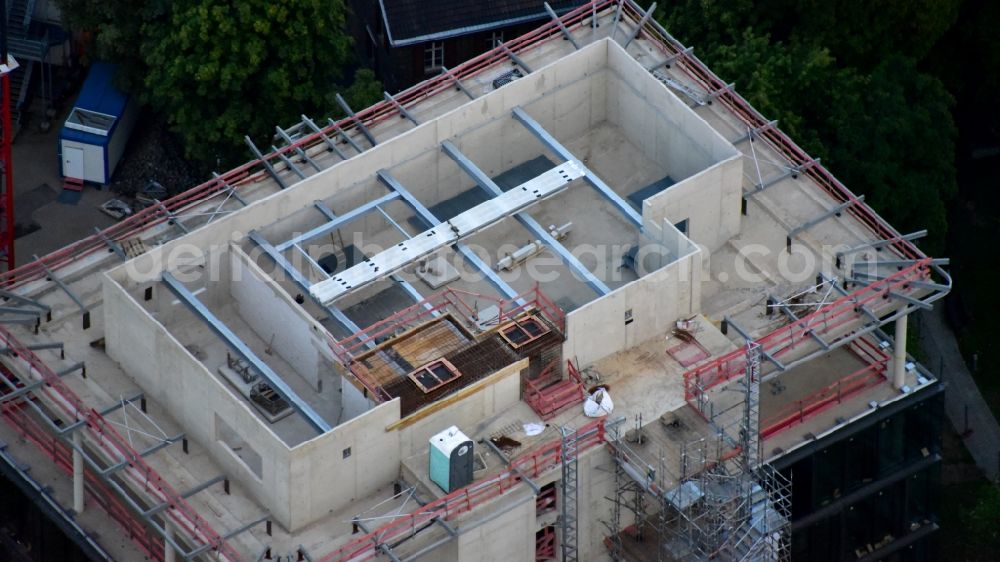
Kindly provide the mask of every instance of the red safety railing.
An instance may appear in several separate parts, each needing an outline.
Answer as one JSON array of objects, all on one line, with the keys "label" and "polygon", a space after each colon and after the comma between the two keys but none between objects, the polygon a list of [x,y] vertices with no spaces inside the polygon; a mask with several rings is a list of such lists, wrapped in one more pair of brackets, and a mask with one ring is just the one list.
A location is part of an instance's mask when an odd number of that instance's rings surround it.
[{"label": "red safety railing", "polygon": [[536,544],[535,561],[540,562],[548,560],[556,560],[556,535],[554,526],[547,526],[536,532]]},{"label": "red safety railing", "polygon": [[[871,310],[877,309],[885,299],[889,298],[889,291],[901,291],[912,282],[930,277],[930,259],[926,258],[871,285],[861,287],[812,313],[777,329],[757,340],[763,350],[777,358],[788,352],[803,341],[812,341],[811,333],[821,337],[852,321],[862,314],[862,307],[867,307]],[[684,373],[685,399],[690,403],[700,398],[713,387],[743,374],[746,366],[745,351],[739,348]]]},{"label": "red safety railing", "polygon": [[841,379],[802,398],[786,405],[775,413],[760,420],[760,439],[767,439],[824,411],[829,408],[862,392],[886,382],[885,374],[889,356],[865,338],[860,338],[852,349],[858,356],[873,361],[867,365]]},{"label": "red safety railing", "polygon": [[235,561],[243,559],[239,555],[158,472],[146,463],[144,459],[99,412],[85,405],[82,401],[47,364],[4,328],[0,326],[0,342],[10,349],[11,355],[26,364],[30,374],[34,374],[46,383],[34,391],[36,395],[43,396],[58,416],[67,420],[78,420],[85,423],[78,431],[84,432],[91,447],[112,465],[122,462],[126,465],[115,473],[122,479],[128,482],[133,490],[145,493],[157,503],[165,503],[172,506],[163,512],[179,532],[187,534],[191,540],[202,545],[210,545],[220,558]]},{"label": "red safety railing", "polygon": [[[121,527],[125,535],[151,560],[162,561],[164,557],[164,546],[163,539],[154,533],[141,522],[138,515],[126,506],[90,469],[85,467],[84,472],[87,501],[100,507]],[[35,418],[24,403],[27,398],[22,398],[4,403],[0,408],[0,414],[7,423],[19,432],[23,439],[31,442],[63,472],[68,475],[72,475],[72,450],[63,440],[52,434]]]},{"label": "red safety railing", "polygon": [[[535,450],[513,460],[509,466],[499,474],[455,491],[423,506],[411,513],[399,515],[380,527],[356,538],[320,559],[323,562],[345,561],[357,562],[372,559],[380,552],[377,544],[389,544],[415,533],[436,519],[450,520],[516,488],[523,482],[523,477],[534,478],[558,466],[561,461],[562,445],[560,440],[553,440]],[[595,420],[577,429],[577,454],[581,453],[605,442],[604,420]]]},{"label": "red safety railing", "polygon": [[559,366],[560,361],[556,360],[547,365],[537,379],[533,380],[525,379],[523,387],[523,399],[544,421],[550,419],[569,406],[581,403],[585,398],[585,391],[581,377],[571,361],[566,360],[568,378],[564,378]]}]

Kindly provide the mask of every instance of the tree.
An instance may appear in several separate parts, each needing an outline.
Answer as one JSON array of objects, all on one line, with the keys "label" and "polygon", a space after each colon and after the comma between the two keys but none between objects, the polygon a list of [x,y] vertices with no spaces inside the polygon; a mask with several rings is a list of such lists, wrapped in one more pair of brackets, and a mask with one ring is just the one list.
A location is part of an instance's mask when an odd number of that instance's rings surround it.
[{"label": "tree", "polygon": [[829,150],[831,167],[844,183],[867,196],[867,202],[884,214],[901,230],[910,231],[926,228],[931,234],[924,246],[932,254],[944,251],[944,235],[947,230],[946,204],[956,194],[955,145],[957,133],[951,112],[954,101],[938,78],[919,72],[911,59],[894,54],[878,65],[872,73],[852,85],[853,90],[843,103],[831,108],[830,118],[822,135]]},{"label": "tree", "polygon": [[[244,0],[227,4],[204,0],[147,0],[140,2],[125,0],[60,0],[66,18],[72,26],[96,29],[98,53],[122,65],[124,86],[165,117],[171,129],[181,137],[188,157],[211,164],[234,164],[248,155],[242,138],[248,134],[260,147],[270,146],[274,126],[295,123],[301,114],[329,114],[335,90],[345,89],[344,70],[352,64],[351,40],[344,31],[347,12],[343,0]],[[359,108],[379,98],[381,90],[372,73],[358,72],[359,85],[347,90]]]},{"label": "tree", "polygon": [[[868,203],[903,231],[927,228],[931,235],[923,245],[933,254],[943,249],[947,229],[946,206],[956,190],[954,160],[955,126],[951,111],[953,100],[939,79],[919,71],[913,58],[920,55],[917,42],[906,43],[899,40],[876,41],[868,34],[867,51],[849,46],[847,38],[826,44],[827,34],[806,32],[813,23],[802,24],[803,16],[785,0],[768,0],[755,6],[751,1],[683,0],[662,12],[665,25],[681,34],[680,40],[695,46],[696,52],[724,81],[735,81],[737,90],[767,117],[779,119],[781,128],[814,157],[822,158],[826,166],[854,191],[866,194]],[[873,67],[846,65],[839,61],[840,48],[859,60],[879,60]],[[844,25],[836,31],[852,34],[854,18],[845,17]],[[891,14],[879,26],[890,28]],[[900,18],[905,20],[913,15],[904,10]]]}]

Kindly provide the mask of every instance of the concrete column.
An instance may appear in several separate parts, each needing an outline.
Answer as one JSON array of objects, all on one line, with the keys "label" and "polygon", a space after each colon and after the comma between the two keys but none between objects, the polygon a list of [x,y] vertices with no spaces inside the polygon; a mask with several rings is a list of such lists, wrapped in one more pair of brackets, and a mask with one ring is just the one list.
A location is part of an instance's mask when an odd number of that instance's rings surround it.
[{"label": "concrete column", "polygon": [[80,429],[72,431],[73,455],[73,509],[76,514],[81,514],[84,510],[84,463],[82,455],[80,451],[82,448],[82,439]]},{"label": "concrete column", "polygon": [[164,541],[164,562],[175,562],[176,558],[176,552],[170,542],[174,536],[173,524],[166,517],[164,520],[164,528],[166,537]]},{"label": "concrete column", "polygon": [[904,315],[895,321],[894,363],[893,384],[896,389],[900,389],[905,385],[906,365],[907,360],[906,353],[907,323],[907,319],[908,315]]}]

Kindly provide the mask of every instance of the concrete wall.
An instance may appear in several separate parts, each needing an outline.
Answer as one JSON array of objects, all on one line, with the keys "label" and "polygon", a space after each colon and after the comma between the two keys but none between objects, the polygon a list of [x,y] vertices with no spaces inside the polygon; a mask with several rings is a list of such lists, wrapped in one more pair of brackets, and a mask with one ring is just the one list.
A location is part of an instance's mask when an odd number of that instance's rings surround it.
[{"label": "concrete wall", "polygon": [[[274,516],[276,521],[293,531],[388,484],[399,474],[399,439],[397,433],[386,431],[386,427],[400,419],[398,401],[383,404],[368,412],[356,412],[357,417],[320,436],[291,449],[261,421],[253,411],[176,340],[160,323],[113,280],[106,279],[104,289],[107,351],[152,399],[160,403],[181,423],[189,437],[204,445],[230,476],[245,486]],[[259,473],[238,457],[219,437],[227,433],[238,433],[238,441],[261,458]],[[349,446],[352,453],[346,458],[342,457]]]},{"label": "concrete wall", "polygon": [[232,275],[229,285],[231,297],[241,317],[263,341],[271,342],[274,351],[314,388],[318,388],[320,375],[333,373],[329,353],[321,354],[320,349],[327,346],[321,335],[326,331],[319,323],[306,315],[281,287],[268,277],[234,244],[230,250]]},{"label": "concrete wall", "polygon": [[356,500],[368,496],[398,478],[400,462],[398,432],[385,430],[389,425],[399,420],[400,412],[398,399],[380,405],[361,416],[340,425],[331,431],[299,445],[291,450],[289,498],[291,515],[290,530],[295,531],[330,513],[344,508]]},{"label": "concrete wall", "polygon": [[[655,337],[659,337],[679,319],[695,312],[700,303],[692,297],[692,289],[701,283],[700,251],[696,251],[654,272],[624,286],[569,313],[566,318],[566,341],[563,346],[564,356],[575,361],[582,368],[602,358]],[[626,314],[630,310],[632,321],[626,325]]]},{"label": "concrete wall", "polygon": [[742,193],[742,164],[740,156],[734,156],[694,175],[645,200],[643,206],[643,216],[657,222],[664,219],[673,224],[688,220],[688,237],[696,243],[712,251],[716,250],[740,232]]},{"label": "concrete wall", "polygon": [[[535,560],[535,503],[530,488],[524,485],[523,490],[512,493],[491,504],[489,509],[479,509],[463,518],[459,523],[460,535],[452,541],[456,543],[457,556],[450,560],[461,560],[487,562],[506,562]],[[471,521],[482,522],[473,526]]]},{"label": "concrete wall", "polygon": [[430,437],[452,425],[457,426],[470,436],[478,434],[483,424],[496,415],[516,405],[520,399],[520,372],[528,367],[528,360],[524,359],[505,368],[478,382],[473,386],[463,390],[472,392],[444,408],[427,415],[419,411],[404,419],[400,431],[400,450],[403,458],[426,451]]},{"label": "concrete wall", "polygon": [[[118,284],[106,278],[103,287],[106,351],[139,385],[150,398],[163,405],[182,426],[188,437],[205,446],[229,477],[239,482],[264,505],[282,525],[288,526],[292,519],[288,498],[290,471],[288,448],[279,437],[257,419],[256,414],[186,349]],[[260,476],[236,455],[229,446],[219,440],[220,429],[215,422],[218,416],[261,458]]]},{"label": "concrete wall", "polygon": [[714,164],[738,154],[737,150],[681,99],[660,82],[616,43],[609,42],[607,58],[609,67],[617,79],[609,80],[607,88],[608,105],[607,120],[619,126],[632,142],[649,158],[665,166],[670,176],[677,182],[691,176]]}]

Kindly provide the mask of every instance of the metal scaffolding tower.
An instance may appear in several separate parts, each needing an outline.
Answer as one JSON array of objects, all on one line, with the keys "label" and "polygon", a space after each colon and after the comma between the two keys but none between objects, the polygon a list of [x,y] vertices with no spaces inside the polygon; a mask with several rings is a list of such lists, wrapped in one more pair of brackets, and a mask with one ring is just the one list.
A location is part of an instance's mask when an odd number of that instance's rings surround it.
[{"label": "metal scaffolding tower", "polygon": [[[744,400],[742,416],[730,427],[713,426],[714,435],[680,445],[671,457],[661,450],[654,466],[616,433],[609,440],[616,465],[615,492],[609,541],[612,559],[624,559],[624,547],[621,523],[623,508],[632,511],[636,518],[634,538],[639,539],[640,530],[646,523],[646,505],[659,511],[653,515],[658,533],[657,560],[701,560],[781,562],[789,559],[790,482],[769,466],[760,464],[759,443],[759,394],[761,351],[757,342],[749,341],[746,347],[746,371],[742,381]],[[666,458],[678,458],[678,465],[673,469],[667,465]],[[630,440],[642,443],[641,429],[637,429],[637,438]]]},{"label": "metal scaffolding tower", "polygon": [[578,560],[578,528],[577,524],[578,512],[578,476],[577,453],[577,433],[575,429],[568,427],[562,427],[562,446],[561,450],[562,464],[562,506],[560,522],[562,533],[561,549],[564,562],[574,562]]}]

